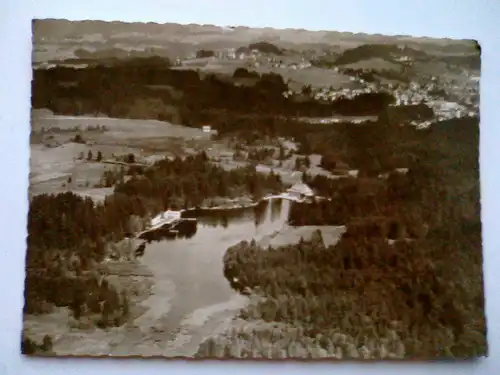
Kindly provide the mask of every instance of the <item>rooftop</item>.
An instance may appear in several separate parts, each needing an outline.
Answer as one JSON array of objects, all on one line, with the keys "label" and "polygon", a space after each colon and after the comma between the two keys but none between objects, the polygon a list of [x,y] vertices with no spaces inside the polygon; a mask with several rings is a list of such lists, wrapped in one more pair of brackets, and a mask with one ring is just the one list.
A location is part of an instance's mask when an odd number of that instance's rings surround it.
[{"label": "rooftop", "polygon": [[293,192],[308,196],[310,196],[314,195],[314,193],[312,189],[307,185],[303,183],[297,183],[290,188],[289,187],[288,192]]}]

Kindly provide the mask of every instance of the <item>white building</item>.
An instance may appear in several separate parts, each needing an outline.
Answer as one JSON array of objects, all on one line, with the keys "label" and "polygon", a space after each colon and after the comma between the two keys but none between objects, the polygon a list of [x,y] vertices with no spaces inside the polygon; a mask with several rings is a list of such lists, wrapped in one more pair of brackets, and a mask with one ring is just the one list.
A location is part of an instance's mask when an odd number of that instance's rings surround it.
[{"label": "white building", "polygon": [[399,173],[400,174],[407,174],[409,170],[409,168],[395,168],[395,172]]},{"label": "white building", "polygon": [[312,189],[307,185],[303,183],[297,183],[287,190],[287,192],[290,196],[294,198],[301,199],[311,198],[315,195]]},{"label": "white building", "polygon": [[205,133],[210,133],[211,131],[211,126],[209,125],[205,125],[202,127],[202,131]]},{"label": "white building", "polygon": [[228,58],[233,60],[236,59],[236,52],[234,48],[232,48],[227,50],[227,54]]},{"label": "white building", "polygon": [[159,225],[163,223],[168,223],[176,221],[181,219],[181,211],[174,211],[168,210],[159,214],[151,220],[151,226],[155,226]]}]

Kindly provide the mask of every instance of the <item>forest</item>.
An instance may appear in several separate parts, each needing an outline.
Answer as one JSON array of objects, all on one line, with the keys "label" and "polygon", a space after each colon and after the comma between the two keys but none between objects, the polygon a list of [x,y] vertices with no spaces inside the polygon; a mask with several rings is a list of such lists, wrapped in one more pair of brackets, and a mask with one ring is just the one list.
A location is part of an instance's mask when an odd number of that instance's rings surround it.
[{"label": "forest", "polygon": [[224,259],[225,275],[235,288],[243,292],[250,290],[265,297],[257,306],[243,311],[241,315],[303,327],[305,338],[328,337],[339,331],[351,337],[357,348],[366,347],[368,351],[362,355],[340,344],[343,358],[387,358],[387,348],[393,346],[392,358],[430,359],[439,356],[463,358],[485,355],[487,351],[483,291],[478,152],[479,132],[477,120],[452,120],[435,124],[430,130],[404,134],[405,138],[387,138],[387,142],[377,144],[377,139],[363,139],[359,145],[370,146],[367,150],[352,152],[358,160],[369,159],[360,168],[373,165],[372,159],[382,155],[386,158],[388,149],[395,154],[410,154],[407,174],[392,173],[385,179],[368,176],[357,179],[334,180],[307,177],[309,185],[331,199],[311,204],[293,204],[290,220],[293,225],[345,225],[348,229],[336,246],[325,247],[319,232],[310,241],[283,247],[262,249],[254,242],[243,242],[228,249]]},{"label": "forest", "polygon": [[[143,229],[140,223],[164,210],[199,207],[205,198],[248,195],[258,199],[268,192],[278,193],[283,189],[279,176],[272,174],[267,175],[258,174],[253,167],[226,171],[209,163],[205,153],[183,159],[162,160],[150,167],[141,169],[131,168],[115,181],[114,193],[106,198],[103,204],[96,204],[89,198],[84,198],[71,192],[50,195],[44,194],[35,196],[30,205],[28,220],[28,244],[24,312],[32,314],[49,312],[53,306],[68,306],[76,319],[85,314],[97,314],[96,324],[101,327],[123,324],[129,312],[128,298],[124,292],[118,290],[96,271],[96,266],[106,256],[106,244],[120,241],[126,236]],[[128,174],[128,181],[122,180]]]},{"label": "forest", "polygon": [[111,212],[119,212],[119,207],[114,205],[112,199],[104,206],[95,206],[91,199],[82,197],[70,192],[53,195],[36,195],[30,205],[28,217],[28,245],[26,259],[25,301],[24,312],[28,314],[43,314],[51,311],[54,306],[61,307],[66,306],[72,310],[74,318],[78,319],[84,314],[96,317],[95,322],[100,327],[123,324],[128,315],[128,296],[119,291],[97,272],[95,266],[104,259],[106,248],[106,239],[123,224],[124,220],[110,221]]},{"label": "forest", "polygon": [[364,44],[357,47],[344,51],[335,61],[335,65],[345,65],[372,58],[383,58],[389,60],[395,55],[401,55],[410,56],[416,59],[429,59],[430,57],[424,51],[415,49],[410,47],[407,47],[402,50],[396,44]]},{"label": "forest", "polygon": [[302,116],[327,117],[335,114],[346,115],[376,115],[394,101],[392,95],[385,93],[366,93],[351,99],[339,99],[331,103],[314,100],[300,101],[286,98],[281,94],[289,88],[280,74],[271,73],[257,74],[253,85],[236,85],[234,80],[241,76],[249,76],[240,68],[235,77],[222,77],[212,74],[204,76],[193,70],[177,70],[171,67],[169,61],[158,57],[126,60],[103,65],[93,64],[84,69],[75,69],[67,67],[56,67],[45,70],[34,70],[32,86],[32,108],[49,108],[57,114],[74,115],[85,115],[99,113],[119,118],[157,119],[193,126],[214,122],[213,127],[219,131],[219,124],[237,122],[240,117],[252,116],[256,113],[265,114],[270,117],[288,118]]},{"label": "forest", "polygon": [[253,200],[258,200],[268,193],[277,193],[282,191],[283,187],[280,176],[273,173],[266,175],[257,172],[254,166],[243,167],[227,171],[211,163],[204,152],[192,157],[188,157],[183,160],[179,158],[172,160],[167,159],[159,161],[152,167],[140,172],[127,181],[116,185],[114,194],[121,194],[136,199],[142,199],[154,207],[155,212],[159,212],[167,209],[200,208],[207,198],[221,197],[236,198],[244,196],[251,196]]},{"label": "forest", "polygon": [[[225,273],[229,280],[239,279],[236,289],[250,288],[266,297],[252,313],[265,320],[274,320],[302,326],[309,337],[325,336],[339,328],[356,340],[359,348],[375,337],[385,337],[389,329],[396,330],[407,357],[425,359],[444,354],[458,357],[486,354],[479,192],[479,119],[466,119],[435,123],[430,129],[419,131],[399,124],[417,114],[423,119],[433,115],[426,106],[395,111],[387,106],[395,100],[390,94],[370,94],[330,103],[316,101],[296,102],[281,96],[287,86],[280,75],[264,74],[257,78],[254,86],[236,86],[230,81],[211,75],[202,78],[197,71],[172,70],[167,61],[157,58],[91,66],[86,69],[57,68],[34,72],[32,108],[48,108],[59,114],[75,115],[101,113],[114,117],[159,119],[194,126],[210,123],[221,137],[234,135],[245,142],[264,135],[291,137],[300,145],[299,154],[321,154],[323,168],[333,171],[346,164],[359,171],[358,178],[334,179],[305,175],[304,180],[320,195],[331,199],[309,204],[293,204],[290,215],[291,225],[347,225],[347,232],[336,246],[326,248],[318,234],[312,241],[274,249],[261,249],[254,243],[242,243],[229,249],[224,257]],[[94,313],[100,327],[123,324],[129,312],[128,298],[94,270],[106,253],[106,243],[118,241],[137,230],[135,223],[163,210],[200,206],[206,198],[251,196],[255,200],[270,192],[281,192],[283,187],[278,175],[259,175],[253,166],[227,171],[212,165],[204,153],[184,159],[163,160],[148,168],[131,168],[123,174],[106,177],[115,192],[100,205],[72,193],[36,196],[31,203],[29,214],[25,313],[46,313],[54,306],[69,306],[75,317]],[[378,115],[378,120],[360,124],[344,123],[328,126],[298,121],[297,116],[329,116],[333,114],[356,115]],[[395,168],[409,168],[406,174],[395,172]],[[251,158],[260,159],[266,156],[254,154]],[[399,240],[391,246],[386,239]],[[240,70],[237,76],[249,76]],[[26,342],[30,350],[39,350]]]}]

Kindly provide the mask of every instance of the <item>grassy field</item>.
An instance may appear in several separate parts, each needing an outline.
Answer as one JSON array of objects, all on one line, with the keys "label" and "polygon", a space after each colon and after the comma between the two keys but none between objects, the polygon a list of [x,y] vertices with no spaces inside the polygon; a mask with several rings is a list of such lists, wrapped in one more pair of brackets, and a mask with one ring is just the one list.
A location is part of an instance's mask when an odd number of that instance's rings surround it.
[{"label": "grassy field", "polygon": [[[240,60],[214,60],[207,58],[205,59],[195,59],[185,62],[183,66],[173,68],[177,70],[187,70],[194,69],[199,71],[201,75],[213,74],[231,76],[237,68],[246,68],[250,70],[255,70],[258,74],[273,73],[280,74],[283,78],[285,82],[290,81],[289,87],[293,90],[299,90],[305,85],[310,85],[315,88],[325,87],[342,88],[348,88],[355,84],[347,76],[340,73],[336,73],[332,70],[315,67],[294,70],[290,68],[285,68],[273,67],[268,64],[264,63],[255,68],[248,65],[254,60],[247,58]],[[285,63],[290,62],[296,62],[286,57],[279,58]]]},{"label": "grassy field", "polygon": [[280,231],[259,241],[258,245],[264,247],[270,246],[274,248],[276,247],[299,243],[301,238],[306,241],[309,241],[314,234],[319,230],[321,233],[325,246],[332,246],[336,244],[345,229],[344,227],[330,226],[306,226],[296,227],[286,226]]},{"label": "grassy field", "polygon": [[[211,159],[218,160],[221,154],[233,151],[235,145],[227,140],[212,140],[210,134],[203,132],[199,129],[152,120],[117,119],[102,117],[85,117],[57,116],[46,110],[33,110],[32,129],[30,175],[30,196],[42,193],[56,193],[70,190],[99,201],[112,192],[112,188],[100,186],[103,173],[107,171],[117,171],[123,167],[105,162],[131,153],[135,155],[136,161],[150,163],[163,157],[184,156],[205,150]],[[261,163],[255,166],[260,173],[278,173],[286,184],[293,184],[301,181],[302,170],[295,170],[296,158],[305,156],[293,154],[281,162],[274,160],[270,165]],[[331,177],[331,173],[319,167],[321,155],[310,155],[311,165],[306,171],[311,177],[319,174]],[[222,158],[217,164],[228,170],[245,166],[248,162]],[[80,135],[86,143],[73,142],[76,135]],[[95,160],[99,151],[102,155],[103,163]],[[88,130],[99,126],[106,130],[100,131]],[[53,143],[53,147],[47,147],[47,138]],[[287,149],[294,145],[284,142]],[[87,160],[90,151],[93,160]]]},{"label": "grassy field", "polygon": [[402,72],[402,65],[397,63],[393,62],[380,58],[370,58],[372,59],[362,60],[355,63],[347,64],[342,66],[343,68],[358,69],[370,69],[375,71],[384,70],[393,70],[397,72]]},{"label": "grassy field", "polygon": [[[170,156],[183,152],[186,144],[197,147],[198,143],[206,146],[211,134],[203,133],[201,129],[191,128],[159,121],[118,119],[102,117],[76,117],[52,115],[50,111],[34,109],[32,117],[32,132],[30,170],[30,195],[45,193],[55,193],[70,190],[101,200],[113,189],[97,187],[105,170],[119,170],[120,166],[95,162],[98,151],[102,153],[103,161],[118,156],[133,153],[137,159]],[[86,143],[71,142],[78,133]],[[105,131],[89,131],[88,127],[104,127]],[[49,139],[57,147],[47,147],[45,143]],[[89,151],[93,156],[93,161],[87,161]]]},{"label": "grassy field", "polygon": [[294,70],[290,69],[272,68],[265,66],[256,68],[256,71],[261,74],[271,72],[281,74],[285,82],[289,80],[291,81],[289,87],[293,90],[300,90],[305,85],[310,85],[314,88],[326,87],[327,88],[332,87],[335,89],[345,88],[347,89],[351,88],[354,84],[349,77],[340,73],[336,73],[332,70],[314,67]]},{"label": "grassy field", "polygon": [[[103,173],[107,171],[119,171],[123,166],[106,163],[118,157],[133,153],[137,161],[149,163],[164,157],[185,156],[205,150],[213,160],[218,160],[221,154],[233,151],[235,145],[225,140],[212,140],[210,133],[204,133],[201,129],[152,120],[117,119],[102,117],[85,117],[57,116],[46,110],[33,110],[30,171],[30,196],[42,193],[56,193],[70,190],[98,201],[102,200],[112,192],[113,188],[100,186]],[[257,170],[263,173],[278,172],[285,183],[292,184],[301,181],[302,171],[295,171],[295,160],[298,155],[292,155],[279,166],[275,160],[273,165],[257,164]],[[245,166],[248,162],[222,158],[217,164],[228,170]],[[308,171],[311,175],[322,174],[331,175],[318,166],[319,158],[313,156],[311,166]],[[86,143],[79,143],[72,141],[78,133]],[[105,127],[104,131],[88,131],[87,127]],[[96,162],[98,152],[102,154],[103,162]],[[55,147],[46,146],[48,136]],[[90,151],[93,160],[86,160]]]}]

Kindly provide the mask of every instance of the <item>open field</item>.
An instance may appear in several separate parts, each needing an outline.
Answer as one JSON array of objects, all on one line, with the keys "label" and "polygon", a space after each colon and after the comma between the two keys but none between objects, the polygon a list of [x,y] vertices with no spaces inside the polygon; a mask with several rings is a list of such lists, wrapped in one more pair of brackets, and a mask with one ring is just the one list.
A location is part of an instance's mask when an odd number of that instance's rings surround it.
[{"label": "open field", "polygon": [[310,241],[313,235],[318,231],[320,231],[323,239],[324,245],[328,247],[336,244],[345,230],[345,227],[327,226],[304,226],[298,227],[286,226],[280,230],[280,231],[265,238],[259,241],[258,245],[264,247],[264,248],[270,246],[274,248],[287,245],[299,243],[301,239],[305,241]]},{"label": "open field", "polygon": [[115,119],[106,117],[66,116],[51,115],[39,116],[34,114],[32,127],[34,131],[39,131],[44,127],[47,131],[51,128],[72,129],[79,126],[82,130],[89,126],[104,126],[108,130],[95,141],[102,143],[109,141],[121,143],[126,143],[127,139],[166,137],[176,137],[185,139],[204,138],[209,137],[209,134],[203,133],[201,129],[191,128],[160,121],[150,120],[120,119]]},{"label": "open field", "polygon": [[[245,68],[255,71],[260,74],[273,73],[281,75],[285,82],[290,82],[289,87],[295,91],[299,91],[305,85],[310,85],[315,88],[326,88],[333,87],[334,89],[354,87],[356,85],[347,76],[340,73],[337,73],[332,70],[315,67],[311,67],[295,70],[288,68],[272,67],[263,63],[254,68],[254,60],[247,58],[240,60],[221,60],[206,58],[204,59],[194,59],[184,63],[183,67],[175,67],[174,70],[185,70],[196,69],[202,74],[217,74],[231,76],[237,68]],[[285,56],[278,59],[286,63],[294,62],[295,59],[291,59]]]},{"label": "open field", "polygon": [[[211,158],[218,159],[220,155],[232,151],[232,146],[223,140],[217,141],[210,140],[210,134],[204,133],[200,129],[153,120],[140,120],[116,119],[104,117],[66,116],[51,115],[49,111],[35,111],[33,115],[33,132],[40,132],[44,128],[44,134],[50,134],[60,146],[52,147],[45,146],[42,139],[32,142],[31,151],[30,195],[61,192],[70,190],[100,200],[112,192],[111,188],[95,186],[100,183],[103,172],[107,170],[116,171],[120,169],[120,165],[108,164],[104,162],[112,157],[133,153],[137,160],[143,160],[147,163],[166,157],[184,156],[204,150],[208,152]],[[275,160],[272,165],[257,164],[257,171],[266,174],[272,171],[280,175],[286,184],[293,184],[301,181],[302,172],[295,170],[296,158],[301,155],[293,155],[279,163]],[[318,157],[312,156],[313,161],[307,172],[314,176],[319,174],[332,177],[331,173],[320,168]],[[249,163],[228,159],[223,159],[216,164],[227,170],[243,167]],[[86,160],[90,151],[94,158],[100,150],[103,156],[103,162],[90,161]],[[88,144],[75,143],[70,140],[79,133]],[[102,132],[85,131],[88,127],[103,126],[106,130]],[[79,159],[83,154],[83,160]]]},{"label": "open field", "polygon": [[[216,161],[225,153],[233,152],[232,146],[224,140],[214,141],[210,139],[210,134],[205,133],[200,129],[151,120],[114,119],[105,117],[67,116],[52,115],[48,110],[34,110],[32,124],[34,134],[43,130],[43,134],[50,135],[59,147],[47,147],[43,142],[43,137],[32,142],[30,168],[30,195],[71,191],[101,201],[112,192],[112,188],[99,186],[104,171],[119,171],[122,166],[105,163],[115,157],[133,153],[137,161],[142,160],[148,164],[164,157],[185,156],[204,150]],[[301,181],[302,172],[295,170],[296,158],[305,156],[294,154],[280,163],[275,159],[272,165],[256,164],[257,171],[266,174],[273,172],[279,174],[285,184],[291,185]],[[305,171],[313,176],[318,175],[333,177],[331,173],[319,167],[320,155],[311,155],[311,166]],[[215,163],[227,170],[244,167],[248,162],[224,158]],[[86,131],[87,127],[105,126],[105,132]],[[72,140],[79,133],[88,144],[76,143]],[[98,152],[102,152],[103,162],[96,162],[95,158]],[[89,162],[87,156],[90,151],[95,159]]]},{"label": "open field", "polygon": [[[101,152],[104,160],[118,156],[133,153],[138,160],[143,158],[146,162],[167,156],[173,156],[184,151],[184,142],[190,141],[196,147],[197,143],[206,144],[211,134],[203,133],[201,129],[191,128],[159,121],[116,119],[104,117],[77,117],[52,115],[49,110],[33,111],[32,118],[32,132],[48,136],[58,147],[46,147],[42,137],[32,142],[30,164],[30,195],[42,193],[55,193],[70,190],[100,200],[112,192],[112,188],[97,187],[105,170],[119,170],[120,166],[95,161],[96,153]],[[70,141],[79,133],[88,144],[77,143]],[[101,132],[87,131],[87,127],[103,126],[106,130]],[[87,156],[91,151],[94,161],[88,161]],[[83,154],[83,160],[79,159]]]},{"label": "open field", "polygon": [[332,70],[325,69],[314,67],[294,70],[290,69],[260,67],[255,70],[260,73],[266,73],[273,72],[281,75],[285,81],[291,80],[290,89],[299,91],[303,85],[310,85],[315,88],[332,87],[335,89],[344,88],[349,88],[355,84],[351,82],[348,76],[338,73],[336,73]]},{"label": "open field", "polygon": [[370,58],[372,59],[362,60],[355,63],[343,65],[342,68],[349,69],[368,69],[376,71],[388,70],[392,70],[396,72],[402,72],[402,65],[398,63],[393,62],[380,58]]}]

